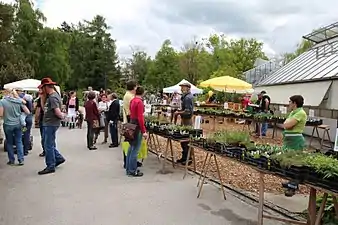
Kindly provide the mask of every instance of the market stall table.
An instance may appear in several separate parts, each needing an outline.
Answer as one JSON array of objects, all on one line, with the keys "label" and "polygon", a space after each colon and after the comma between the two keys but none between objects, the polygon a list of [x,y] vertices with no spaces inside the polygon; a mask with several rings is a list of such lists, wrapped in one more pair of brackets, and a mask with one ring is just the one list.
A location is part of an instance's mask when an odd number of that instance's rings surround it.
[{"label": "market stall table", "polygon": [[[338,208],[337,199],[338,193],[332,192],[332,191],[317,187],[310,184],[303,184],[310,188],[310,193],[308,205],[308,214],[309,212],[308,218],[306,222],[299,221],[286,219],[267,215],[264,214],[264,199],[265,187],[264,176],[267,174],[277,175],[257,168],[252,167],[259,173],[260,179],[259,196],[258,219],[258,225],[263,225],[264,218],[279,221],[285,222],[293,224],[316,225],[320,225],[321,221],[324,211],[328,195],[329,194],[333,195],[333,200],[336,214],[338,217]],[[316,202],[317,190],[318,190],[324,193],[323,200],[319,209],[318,214],[317,213]]]},{"label": "market stall table", "polygon": [[[199,149],[206,152],[206,156],[203,162],[202,170],[198,180],[197,187],[199,187],[199,189],[197,197],[198,199],[201,195],[202,190],[203,188],[204,183],[205,185],[205,180],[208,174],[212,160],[213,160],[216,166],[218,177],[224,200],[226,200],[225,190],[223,182],[221,177],[220,170],[217,158],[217,154],[213,152],[207,151],[204,149],[198,146],[192,144],[188,145],[190,146],[189,153],[191,150],[192,149]],[[186,173],[187,171],[187,166],[186,168]]]},{"label": "market stall table", "polygon": [[[158,134],[151,132],[149,135],[149,146],[153,147],[156,149],[161,149],[161,147],[159,143],[158,136],[159,136],[166,139],[166,146],[164,150],[160,153],[159,152],[158,157],[159,161],[162,156],[163,156],[162,167],[160,171],[159,172],[163,174],[171,173],[171,171],[167,170],[166,167],[166,162],[168,158],[168,151],[170,150],[171,155],[171,159],[173,168],[175,168],[176,167],[175,162],[173,146],[173,141],[181,143],[186,142],[190,142],[190,138],[182,139],[177,139],[171,136]],[[194,171],[196,171],[196,166],[195,157],[193,160]],[[188,159],[185,165],[186,169],[188,165]],[[189,154],[188,152],[188,158],[190,155]],[[194,154],[193,153],[193,158],[194,156]]]}]

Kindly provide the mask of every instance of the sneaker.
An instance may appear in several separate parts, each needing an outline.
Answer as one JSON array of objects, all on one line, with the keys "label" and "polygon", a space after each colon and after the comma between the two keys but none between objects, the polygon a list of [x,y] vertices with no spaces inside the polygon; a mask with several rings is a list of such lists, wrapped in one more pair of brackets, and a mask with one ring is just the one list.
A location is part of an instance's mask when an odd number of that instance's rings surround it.
[{"label": "sneaker", "polygon": [[143,165],[143,163],[139,162],[137,162],[137,167],[142,167]]},{"label": "sneaker", "polygon": [[38,172],[39,175],[43,175],[53,173],[55,172],[55,169],[46,168]]},{"label": "sneaker", "polygon": [[143,173],[139,171],[134,172],[136,173],[128,173],[128,176],[133,177],[142,177],[143,175]]},{"label": "sneaker", "polygon": [[55,165],[55,167],[57,167],[62,164],[67,160],[63,159],[58,161],[57,161]]},{"label": "sneaker", "polygon": [[181,164],[185,166],[187,162],[189,166],[192,164],[192,160],[191,159],[187,161],[182,161]]},{"label": "sneaker", "polygon": [[177,163],[181,163],[186,161],[186,160],[182,158],[180,159],[179,159],[175,162]]},{"label": "sneaker", "polygon": [[295,195],[295,189],[285,189],[284,193],[286,197],[291,197]]},{"label": "sneaker", "polygon": [[45,157],[45,152],[44,151],[38,155],[41,157]]},{"label": "sneaker", "polygon": [[11,165],[11,166],[15,165],[15,163],[10,161],[6,163],[8,164],[6,165]]},{"label": "sneaker", "polygon": [[109,148],[115,148],[119,146],[115,144],[111,144],[110,143]]},{"label": "sneaker", "polygon": [[91,146],[93,147],[89,147],[89,150],[97,150],[97,147],[95,146]]},{"label": "sneaker", "polygon": [[24,162],[23,161],[19,161],[18,166],[23,166],[24,164]]}]

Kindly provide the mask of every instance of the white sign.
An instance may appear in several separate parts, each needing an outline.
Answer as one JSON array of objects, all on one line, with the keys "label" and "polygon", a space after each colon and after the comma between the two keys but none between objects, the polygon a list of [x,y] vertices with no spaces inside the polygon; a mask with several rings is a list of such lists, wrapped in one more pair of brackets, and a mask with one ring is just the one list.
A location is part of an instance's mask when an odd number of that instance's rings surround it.
[{"label": "white sign", "polygon": [[224,109],[228,109],[229,107],[227,102],[225,102],[224,105]]},{"label": "white sign", "polygon": [[147,113],[151,113],[151,105],[149,104],[145,104],[145,112]]},{"label": "white sign", "polygon": [[338,127],[336,130],[336,134],[334,146],[334,151],[337,151],[338,153]]},{"label": "white sign", "polygon": [[287,114],[287,107],[285,107],[283,106],[280,111],[281,111],[282,114]]},{"label": "white sign", "polygon": [[311,118],[315,117],[314,112],[314,110],[310,109],[309,110],[309,117]]},{"label": "white sign", "polygon": [[194,129],[200,129],[201,125],[201,116],[196,116],[195,118],[194,125]]}]

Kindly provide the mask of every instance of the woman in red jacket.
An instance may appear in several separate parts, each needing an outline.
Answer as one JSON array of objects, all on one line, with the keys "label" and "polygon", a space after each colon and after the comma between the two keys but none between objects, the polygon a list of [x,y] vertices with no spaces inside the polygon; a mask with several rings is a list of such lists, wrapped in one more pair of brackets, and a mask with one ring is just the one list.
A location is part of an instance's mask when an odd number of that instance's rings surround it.
[{"label": "woman in red jacket", "polygon": [[147,136],[144,119],[144,106],[142,98],[144,93],[144,89],[141,87],[137,87],[135,97],[131,100],[130,105],[130,123],[136,124],[138,125],[138,129],[136,131],[136,136],[134,140],[130,142],[130,146],[128,150],[126,161],[126,172],[128,176],[139,177],[143,176],[143,173],[138,170],[137,167],[137,159],[138,153],[140,149],[142,141],[142,138],[147,138]]},{"label": "woman in red jacket", "polygon": [[87,148],[90,150],[94,150],[98,149],[94,146],[94,137],[95,129],[93,128],[94,120],[99,121],[99,112],[97,106],[97,105],[94,100],[96,96],[97,95],[93,92],[89,92],[88,95],[88,99],[85,104],[85,119],[87,122]]}]

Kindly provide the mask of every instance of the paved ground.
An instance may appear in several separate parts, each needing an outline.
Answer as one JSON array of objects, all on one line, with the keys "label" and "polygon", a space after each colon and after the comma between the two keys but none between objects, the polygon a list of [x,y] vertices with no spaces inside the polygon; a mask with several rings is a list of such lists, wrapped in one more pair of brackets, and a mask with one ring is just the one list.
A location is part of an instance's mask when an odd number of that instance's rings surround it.
[{"label": "paved ground", "polygon": [[[212,185],[206,185],[200,199],[196,198],[197,190],[196,185],[197,181],[195,177],[189,176],[183,181],[182,176],[182,171],[176,170],[171,174],[164,175],[156,173],[160,166],[156,158],[152,155],[146,160],[144,168],[145,176],[141,178],[131,178],[124,175],[124,171],[121,166],[121,150],[100,146],[98,151],[88,151],[85,147],[85,130],[69,130],[64,128],[60,130],[58,138],[58,145],[68,162],[60,167],[55,174],[38,176],[36,172],[44,167],[44,161],[36,155],[40,152],[39,137],[34,129],[35,142],[33,151],[26,159],[26,164],[22,167],[10,167],[6,165],[7,158],[5,153],[0,152],[0,225],[129,225],[250,225],[256,224],[257,214],[256,206],[243,202],[228,192],[227,195],[228,199],[224,201],[218,188]],[[279,223],[267,220],[264,224],[281,225]]]}]

